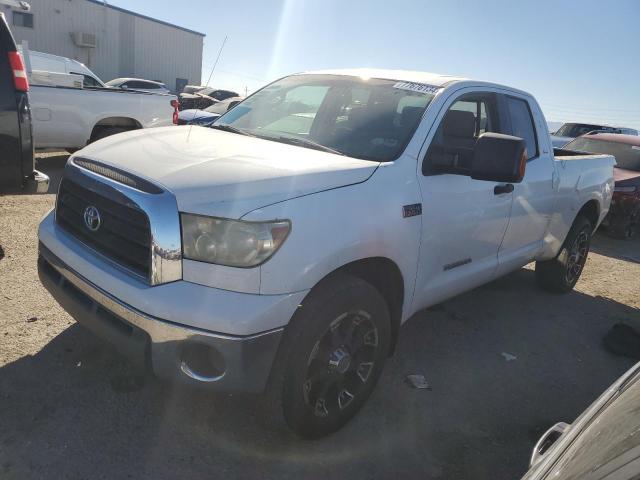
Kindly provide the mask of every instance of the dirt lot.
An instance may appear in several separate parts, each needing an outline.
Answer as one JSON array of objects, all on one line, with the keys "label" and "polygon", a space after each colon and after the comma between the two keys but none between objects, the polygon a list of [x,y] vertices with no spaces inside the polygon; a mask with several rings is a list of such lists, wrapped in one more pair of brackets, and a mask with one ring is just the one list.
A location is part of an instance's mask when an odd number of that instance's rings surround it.
[{"label": "dirt lot", "polygon": [[[640,241],[619,242],[597,234],[583,277],[572,294],[556,296],[539,291],[528,268],[419,314],[404,326],[396,355],[390,360],[371,400],[348,427],[327,439],[310,442],[297,440],[286,431],[266,431],[257,425],[253,398],[217,396],[191,390],[174,390],[151,379],[141,380],[113,350],[77,325],[40,287],[36,271],[36,225],[53,204],[54,196],[0,197],[0,242],[5,256],[0,261],[0,479],[57,478],[375,478],[512,479],[523,475],[533,443],[549,425],[559,420],[570,421],[634,362],[610,354],[601,347],[602,335],[619,320],[640,327]],[[57,178],[67,156],[53,155],[41,160],[40,168]],[[433,389],[415,391],[403,381],[409,373],[424,373]],[[517,357],[506,362],[503,352]]]}]

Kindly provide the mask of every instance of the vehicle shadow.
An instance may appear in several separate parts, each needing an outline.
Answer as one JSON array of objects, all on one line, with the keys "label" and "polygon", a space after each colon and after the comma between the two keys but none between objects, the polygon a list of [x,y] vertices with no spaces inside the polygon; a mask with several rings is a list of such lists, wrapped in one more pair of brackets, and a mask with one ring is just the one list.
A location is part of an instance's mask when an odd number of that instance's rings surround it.
[{"label": "vehicle shadow", "polygon": [[36,157],[36,169],[48,175],[50,179],[48,193],[57,194],[59,183],[60,183],[65,165],[70,155],[68,152],[59,152],[39,154]]},{"label": "vehicle shadow", "polygon": [[598,231],[592,240],[591,251],[615,259],[640,263],[640,234],[629,240],[624,240],[611,237],[604,232]]},{"label": "vehicle shadow", "polygon": [[[537,437],[555,421],[571,421],[634,362],[611,355],[600,346],[603,334],[618,321],[640,322],[640,311],[608,299],[575,292],[559,297],[536,289],[532,272],[523,268],[509,276],[416,315],[402,329],[396,354],[389,360],[375,393],[359,415],[344,429],[325,439],[304,442],[282,428],[267,429],[255,396],[214,395],[197,390],[171,388],[151,378],[142,377],[108,346],[74,323],[34,355],[24,357],[0,369],[0,478],[91,478],[102,475],[106,478],[333,478],[417,478],[472,479],[519,478],[526,470],[529,453]],[[404,381],[407,374],[424,374],[431,389],[415,390]]]}]

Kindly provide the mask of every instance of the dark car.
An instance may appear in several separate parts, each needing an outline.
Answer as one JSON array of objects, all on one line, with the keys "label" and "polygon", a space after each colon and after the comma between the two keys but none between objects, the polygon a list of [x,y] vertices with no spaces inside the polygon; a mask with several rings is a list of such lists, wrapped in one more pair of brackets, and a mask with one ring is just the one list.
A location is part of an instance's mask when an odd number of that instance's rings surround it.
[{"label": "dark car", "polygon": [[615,156],[617,164],[614,170],[615,187],[609,213],[603,224],[614,236],[624,238],[631,238],[638,232],[640,225],[640,137],[633,135],[626,135],[606,133],[581,136],[568,144],[563,149],[598,154],[609,154]]},{"label": "dark car", "polygon": [[183,93],[179,95],[181,110],[196,109],[202,110],[212,105],[217,102],[225,100],[232,97],[239,97],[238,93],[231,91],[212,88],[214,87],[206,87],[194,93]]},{"label": "dark car", "polygon": [[15,42],[7,24],[4,14],[0,13],[0,116],[2,120],[0,124],[0,192],[4,193],[17,191],[36,192],[47,192],[49,180],[47,176],[34,170],[34,153],[31,122],[31,116],[28,95],[29,86],[24,63],[16,48]]}]

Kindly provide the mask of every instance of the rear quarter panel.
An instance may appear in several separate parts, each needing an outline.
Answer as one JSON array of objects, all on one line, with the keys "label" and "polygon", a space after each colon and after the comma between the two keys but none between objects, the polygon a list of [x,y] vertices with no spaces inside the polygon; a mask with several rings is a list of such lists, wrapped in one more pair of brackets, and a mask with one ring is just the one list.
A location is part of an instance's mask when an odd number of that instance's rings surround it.
[{"label": "rear quarter panel", "polygon": [[614,181],[613,176],[614,157],[606,155],[582,155],[570,157],[555,157],[555,163],[557,171],[558,196],[555,210],[551,218],[545,239],[543,253],[539,259],[544,260],[552,258],[558,253],[572,224],[581,208],[591,200],[595,200],[599,207],[598,226],[608,212],[613,192]]}]

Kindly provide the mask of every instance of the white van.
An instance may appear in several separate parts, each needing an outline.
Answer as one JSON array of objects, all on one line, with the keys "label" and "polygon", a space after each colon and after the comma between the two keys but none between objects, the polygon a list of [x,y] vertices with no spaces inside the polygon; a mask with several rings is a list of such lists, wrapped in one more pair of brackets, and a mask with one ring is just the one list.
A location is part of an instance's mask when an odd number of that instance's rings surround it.
[{"label": "white van", "polygon": [[24,54],[22,46],[18,46],[18,50],[20,51],[27,62],[27,68],[29,72],[36,71],[41,71],[80,75],[83,79],[83,87],[98,87],[105,88],[105,84],[99,79],[99,77],[83,64],[75,60],[66,57],[40,52],[28,50],[28,56]]}]

